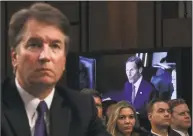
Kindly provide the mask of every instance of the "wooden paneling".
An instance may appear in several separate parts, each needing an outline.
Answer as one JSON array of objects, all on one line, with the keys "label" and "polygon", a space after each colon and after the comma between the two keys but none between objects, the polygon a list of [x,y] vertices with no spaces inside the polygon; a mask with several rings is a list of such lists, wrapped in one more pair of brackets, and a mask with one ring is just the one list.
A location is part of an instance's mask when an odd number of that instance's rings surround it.
[{"label": "wooden paneling", "polygon": [[35,3],[31,1],[21,1],[23,2],[17,1],[7,1],[6,4],[7,8],[6,15],[9,22],[10,20],[10,19],[13,13],[14,13],[23,8],[28,8],[31,4]]},{"label": "wooden paneling", "polygon": [[155,24],[154,17],[154,6],[155,6],[153,1],[140,1],[139,3],[138,1],[137,12],[137,27],[136,25],[137,33],[137,43],[136,48],[154,48],[155,44],[155,39],[154,34],[155,36],[154,29]]},{"label": "wooden paneling", "polygon": [[112,2],[90,2],[89,7],[89,43],[90,51],[101,50],[109,50],[136,48],[137,38],[137,2],[132,2],[128,1],[122,2],[117,2],[119,1],[114,2],[110,1]]},{"label": "wooden paneling", "polygon": [[[117,2],[119,1],[114,2],[90,2],[89,9],[89,43],[90,51],[97,50],[114,50],[119,49],[142,48],[153,48],[155,43],[154,40],[155,39],[154,34],[154,2],[143,2],[131,1]],[[97,10],[100,9],[100,11]]]},{"label": "wooden paneling", "polygon": [[155,11],[154,10],[155,14],[154,12],[155,16],[155,22],[154,27],[155,25],[154,30],[155,31],[154,36],[155,46],[153,47],[160,47],[158,48],[162,47],[163,43],[162,45],[162,37],[163,39],[162,34],[162,3],[161,1],[157,1],[153,4],[156,4],[154,5]]},{"label": "wooden paneling", "polygon": [[56,7],[64,13],[70,21],[72,23],[79,23],[79,2],[77,1],[49,1],[45,3],[48,3],[54,6],[55,7]]},{"label": "wooden paneling", "polygon": [[[89,45],[89,51],[104,50],[112,49],[116,49],[118,45],[119,46],[120,46],[120,42],[118,41],[112,45],[110,45],[109,40],[109,26],[111,26],[111,22],[108,22],[108,21],[110,17],[108,9],[108,2],[96,1],[98,2],[91,1],[93,2],[89,2],[89,10],[88,14],[89,26],[89,33],[87,39],[88,37]],[[116,29],[116,26],[113,27],[115,28],[110,31],[112,31]],[[116,10],[118,9],[114,8],[115,11],[118,11]],[[113,35],[113,32],[110,34]],[[116,14],[115,17],[117,17]],[[112,22],[115,23],[117,22]],[[116,31],[115,33],[117,33]]]},{"label": "wooden paneling", "polygon": [[80,48],[80,26],[78,25],[72,25],[71,28],[70,43],[69,52],[79,52]]},{"label": "wooden paneling", "polygon": [[119,23],[119,24],[121,27],[121,36],[120,34],[121,40],[121,48],[119,49],[124,49],[137,48],[138,30],[138,12],[138,2],[134,1],[127,1],[123,2],[119,2],[121,3],[120,11],[120,15],[121,19]]},{"label": "wooden paneling", "polygon": [[79,12],[80,8],[79,6],[80,2],[76,1],[52,1],[48,2],[45,3],[48,3],[57,8],[65,14],[70,21],[71,25],[70,43],[70,46],[69,51],[72,52],[79,52],[80,48],[80,17]]},{"label": "wooden paneling", "polygon": [[192,46],[192,19],[165,19],[163,22],[163,43],[164,47],[179,47]]},{"label": "wooden paneling", "polygon": [[179,2],[177,1],[162,1],[162,18],[165,19],[178,18],[178,10],[179,12],[178,6]]}]

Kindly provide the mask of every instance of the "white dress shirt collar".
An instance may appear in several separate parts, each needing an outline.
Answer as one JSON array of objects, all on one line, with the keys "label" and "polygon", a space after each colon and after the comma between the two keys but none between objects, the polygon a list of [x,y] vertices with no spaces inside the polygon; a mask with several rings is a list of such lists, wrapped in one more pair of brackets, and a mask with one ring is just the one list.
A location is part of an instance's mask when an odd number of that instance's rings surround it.
[{"label": "white dress shirt collar", "polygon": [[[151,130],[151,133],[157,136],[163,136],[159,134],[158,134]],[[168,134],[166,135],[168,136]]]},{"label": "white dress shirt collar", "polygon": [[181,131],[174,129],[172,129],[181,135],[182,136],[189,136],[189,134],[187,132],[186,134]]},{"label": "white dress shirt collar", "polygon": [[137,93],[142,80],[143,76],[139,76],[141,77],[134,83],[135,89],[135,93],[136,91],[135,96]]},{"label": "white dress shirt collar", "polygon": [[[36,98],[23,89],[20,85],[17,79],[15,77],[15,81],[17,89],[24,103],[25,107],[28,117],[29,118],[33,118],[33,116],[36,111],[38,105],[41,100],[37,98]],[[44,100],[46,102],[48,109],[50,109],[54,94],[55,90],[55,88],[53,88],[53,90],[51,92]]]}]

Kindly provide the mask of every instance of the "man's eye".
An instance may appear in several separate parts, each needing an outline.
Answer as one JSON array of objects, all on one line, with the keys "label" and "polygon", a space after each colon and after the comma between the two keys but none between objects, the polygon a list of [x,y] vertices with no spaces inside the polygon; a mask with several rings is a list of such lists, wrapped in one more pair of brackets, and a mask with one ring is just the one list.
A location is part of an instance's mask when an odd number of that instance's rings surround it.
[{"label": "man's eye", "polygon": [[36,43],[35,42],[27,44],[31,47],[41,47],[41,43]]},{"label": "man's eye", "polygon": [[42,45],[42,41],[39,39],[30,39],[27,44],[28,46],[29,47],[33,47],[31,48],[37,47],[41,47]]},{"label": "man's eye", "polygon": [[55,48],[60,48],[59,44],[55,43],[54,43],[50,45],[52,46],[50,47]]},{"label": "man's eye", "polygon": [[185,112],[182,112],[178,115],[183,115],[181,116],[185,115]]}]

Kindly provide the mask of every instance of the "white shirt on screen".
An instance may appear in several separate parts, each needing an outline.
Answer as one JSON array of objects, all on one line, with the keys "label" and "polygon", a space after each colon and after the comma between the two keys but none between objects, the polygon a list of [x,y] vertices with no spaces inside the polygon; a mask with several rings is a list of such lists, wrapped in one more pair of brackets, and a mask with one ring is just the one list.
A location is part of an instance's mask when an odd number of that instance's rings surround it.
[{"label": "white shirt on screen", "polygon": [[142,76],[134,83],[135,89],[135,98],[137,93],[142,80],[143,76]]}]

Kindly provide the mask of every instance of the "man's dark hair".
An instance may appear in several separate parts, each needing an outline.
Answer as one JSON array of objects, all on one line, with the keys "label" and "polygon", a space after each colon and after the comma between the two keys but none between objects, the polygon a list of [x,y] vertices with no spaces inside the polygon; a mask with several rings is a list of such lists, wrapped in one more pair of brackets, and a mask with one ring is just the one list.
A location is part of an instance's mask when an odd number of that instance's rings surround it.
[{"label": "man's dark hair", "polygon": [[127,61],[126,62],[126,63],[131,62],[135,62],[135,64],[136,64],[138,69],[141,68],[143,68],[143,64],[142,60],[138,57],[134,56],[130,56],[132,57],[129,57]]},{"label": "man's dark hair", "polygon": [[101,100],[102,102],[102,97],[98,91],[93,89],[87,88],[85,88],[80,91],[80,92],[84,94],[88,94],[93,96],[94,97],[99,97]]},{"label": "man's dark hair", "polygon": [[103,108],[103,115],[106,116],[106,114],[108,107],[112,105],[117,103],[117,101],[113,100],[107,100],[102,102]]},{"label": "man's dark hair", "polygon": [[147,113],[151,113],[153,111],[153,107],[155,103],[162,102],[163,102],[167,103],[168,102],[164,100],[159,98],[157,98],[152,100],[148,103],[147,108]]},{"label": "man's dark hair", "polygon": [[15,49],[16,49],[17,45],[21,42],[23,35],[23,34],[25,30],[25,26],[26,22],[30,19],[34,19],[41,22],[45,23],[49,25],[53,25],[60,29],[68,39],[67,40],[65,44],[66,53],[66,55],[68,51],[69,37],[70,29],[70,25],[69,21],[65,15],[60,11],[54,7],[48,4],[41,2],[37,2],[39,3],[35,3],[28,8],[22,9],[17,12],[13,14],[10,20],[9,27],[8,36],[9,44],[10,48]]},{"label": "man's dark hair", "polygon": [[175,99],[168,101],[169,107],[170,107],[170,111],[173,112],[173,109],[177,106],[182,104],[186,104],[185,100],[180,98],[179,99]]}]

